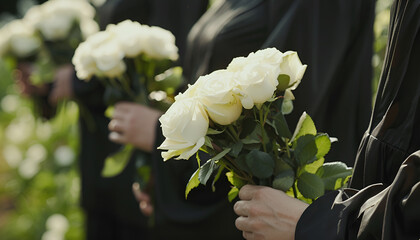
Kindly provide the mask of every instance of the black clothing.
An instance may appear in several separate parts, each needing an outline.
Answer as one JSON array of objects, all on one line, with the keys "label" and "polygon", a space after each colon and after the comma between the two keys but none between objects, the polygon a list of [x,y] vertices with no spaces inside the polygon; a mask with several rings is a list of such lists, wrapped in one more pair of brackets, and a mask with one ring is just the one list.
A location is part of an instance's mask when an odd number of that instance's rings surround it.
[{"label": "black clothing", "polygon": [[357,156],[354,174],[350,184],[353,189],[348,189],[338,192],[334,192],[318,199],[306,210],[299,221],[296,232],[296,239],[381,239],[385,240],[406,239],[420,239],[420,134],[420,70],[418,66],[420,59],[420,0],[396,0],[392,8],[389,41],[380,83],[369,127],[361,142]]}]

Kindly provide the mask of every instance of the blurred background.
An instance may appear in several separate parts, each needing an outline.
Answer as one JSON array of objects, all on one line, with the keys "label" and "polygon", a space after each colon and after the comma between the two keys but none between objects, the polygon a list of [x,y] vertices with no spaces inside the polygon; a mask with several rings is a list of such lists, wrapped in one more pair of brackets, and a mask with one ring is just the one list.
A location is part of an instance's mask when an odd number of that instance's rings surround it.
[{"label": "blurred background", "polygon": [[[49,120],[44,120],[38,117],[31,100],[21,96],[14,82],[12,69],[14,63],[0,58],[0,240],[18,240],[45,239],[49,240],[70,239],[81,240],[84,235],[83,231],[84,218],[79,203],[80,182],[78,177],[76,157],[78,152],[78,136],[77,121],[79,112],[76,104],[70,101],[63,102],[58,107],[56,116]],[[389,17],[389,11],[391,0],[378,0],[374,30],[375,39],[372,63],[374,70],[374,75],[372,81],[374,91],[373,96],[377,85],[386,47]],[[22,17],[27,10],[38,2],[34,0],[1,0],[0,5],[0,27],[13,19]]]}]

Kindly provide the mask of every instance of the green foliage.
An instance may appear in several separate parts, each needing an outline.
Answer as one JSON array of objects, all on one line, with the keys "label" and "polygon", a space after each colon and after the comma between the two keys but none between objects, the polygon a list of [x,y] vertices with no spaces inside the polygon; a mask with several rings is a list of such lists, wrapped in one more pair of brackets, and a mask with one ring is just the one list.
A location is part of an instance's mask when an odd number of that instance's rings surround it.
[{"label": "green foliage", "polygon": [[252,174],[258,178],[265,179],[263,178],[268,178],[273,174],[274,170],[274,160],[268,153],[256,150],[252,150],[246,157],[246,162],[250,169]]},{"label": "green foliage", "polygon": [[290,77],[289,75],[284,74],[280,74],[277,79],[278,81],[277,90],[280,91],[284,91],[289,87]]},{"label": "green foliage", "polygon": [[104,177],[113,177],[121,173],[128,163],[131,157],[134,150],[134,147],[130,145],[124,145],[121,150],[112,155],[108,156],[105,160],[104,166],[102,170],[101,175]]},{"label": "green foliage", "polygon": [[304,135],[310,134],[311,135],[316,135],[317,133],[317,131],[314,123],[312,119],[305,111],[301,116],[298,122],[295,130],[293,135],[291,139],[292,142],[297,140],[300,137]]},{"label": "green foliage", "polygon": [[324,194],[324,185],[322,179],[318,176],[317,175],[305,172],[301,175],[300,176],[297,182],[297,186],[302,195],[306,198],[313,199],[315,199],[319,197]]},{"label": "green foliage", "polygon": [[[316,173],[319,177],[320,176],[324,183],[326,191],[327,190],[333,190],[337,189],[337,184],[335,183],[340,182],[344,182],[344,180],[352,174],[352,169],[347,167],[344,163],[340,162],[331,162],[329,163],[325,163],[321,168],[320,167]],[[338,185],[340,188],[341,184],[340,184]]]},{"label": "green foliage", "polygon": [[185,192],[185,198],[187,199],[189,192],[194,188],[198,187],[200,184],[199,176],[200,170],[200,168],[193,173],[193,174],[187,184]]}]

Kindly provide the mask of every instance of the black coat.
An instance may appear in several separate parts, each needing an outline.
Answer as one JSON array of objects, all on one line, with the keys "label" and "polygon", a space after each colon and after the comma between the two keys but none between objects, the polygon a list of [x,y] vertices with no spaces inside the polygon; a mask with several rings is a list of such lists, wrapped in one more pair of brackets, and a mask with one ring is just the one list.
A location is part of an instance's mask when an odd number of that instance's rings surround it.
[{"label": "black coat", "polygon": [[420,0],[396,0],[392,8],[389,40],[386,56],[376,100],[369,127],[361,142],[357,156],[354,174],[350,186],[354,189],[347,189],[329,194],[316,200],[304,213],[297,226],[296,239],[381,239],[385,240],[408,239],[420,239],[420,125],[420,70],[419,66],[420,58]]}]

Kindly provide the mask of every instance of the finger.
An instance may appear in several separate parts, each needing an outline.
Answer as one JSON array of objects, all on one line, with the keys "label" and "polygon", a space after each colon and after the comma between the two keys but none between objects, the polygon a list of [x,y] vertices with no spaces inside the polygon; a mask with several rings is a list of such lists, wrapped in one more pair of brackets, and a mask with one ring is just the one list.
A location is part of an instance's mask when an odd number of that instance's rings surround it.
[{"label": "finger", "polygon": [[123,134],[116,132],[111,132],[109,135],[109,140],[113,141],[113,142],[121,144],[125,144],[126,142],[126,140]]},{"label": "finger", "polygon": [[110,121],[108,125],[108,129],[113,132],[115,132],[122,133],[124,129],[123,128],[121,124],[120,124],[118,120],[114,119]]},{"label": "finger", "polygon": [[239,198],[243,200],[251,200],[253,197],[255,193],[259,188],[259,186],[251,185],[250,186],[249,184],[242,187],[239,192]]},{"label": "finger", "polygon": [[153,207],[149,202],[145,201],[141,201],[139,205],[140,209],[145,216],[150,216],[153,212]]},{"label": "finger", "polygon": [[243,235],[242,233],[244,239],[250,240],[255,239],[254,237],[254,233],[252,232],[247,232],[243,231]]},{"label": "finger", "polygon": [[248,217],[239,216],[235,221],[235,224],[236,228],[242,231],[247,232],[252,232],[250,221]]},{"label": "finger", "polygon": [[139,200],[141,194],[140,185],[139,183],[133,183],[132,186],[132,191],[136,199],[136,200],[140,202],[140,198]]},{"label": "finger", "polygon": [[238,216],[242,216],[246,217],[249,216],[249,205],[248,201],[237,201],[234,206],[234,211]]}]

